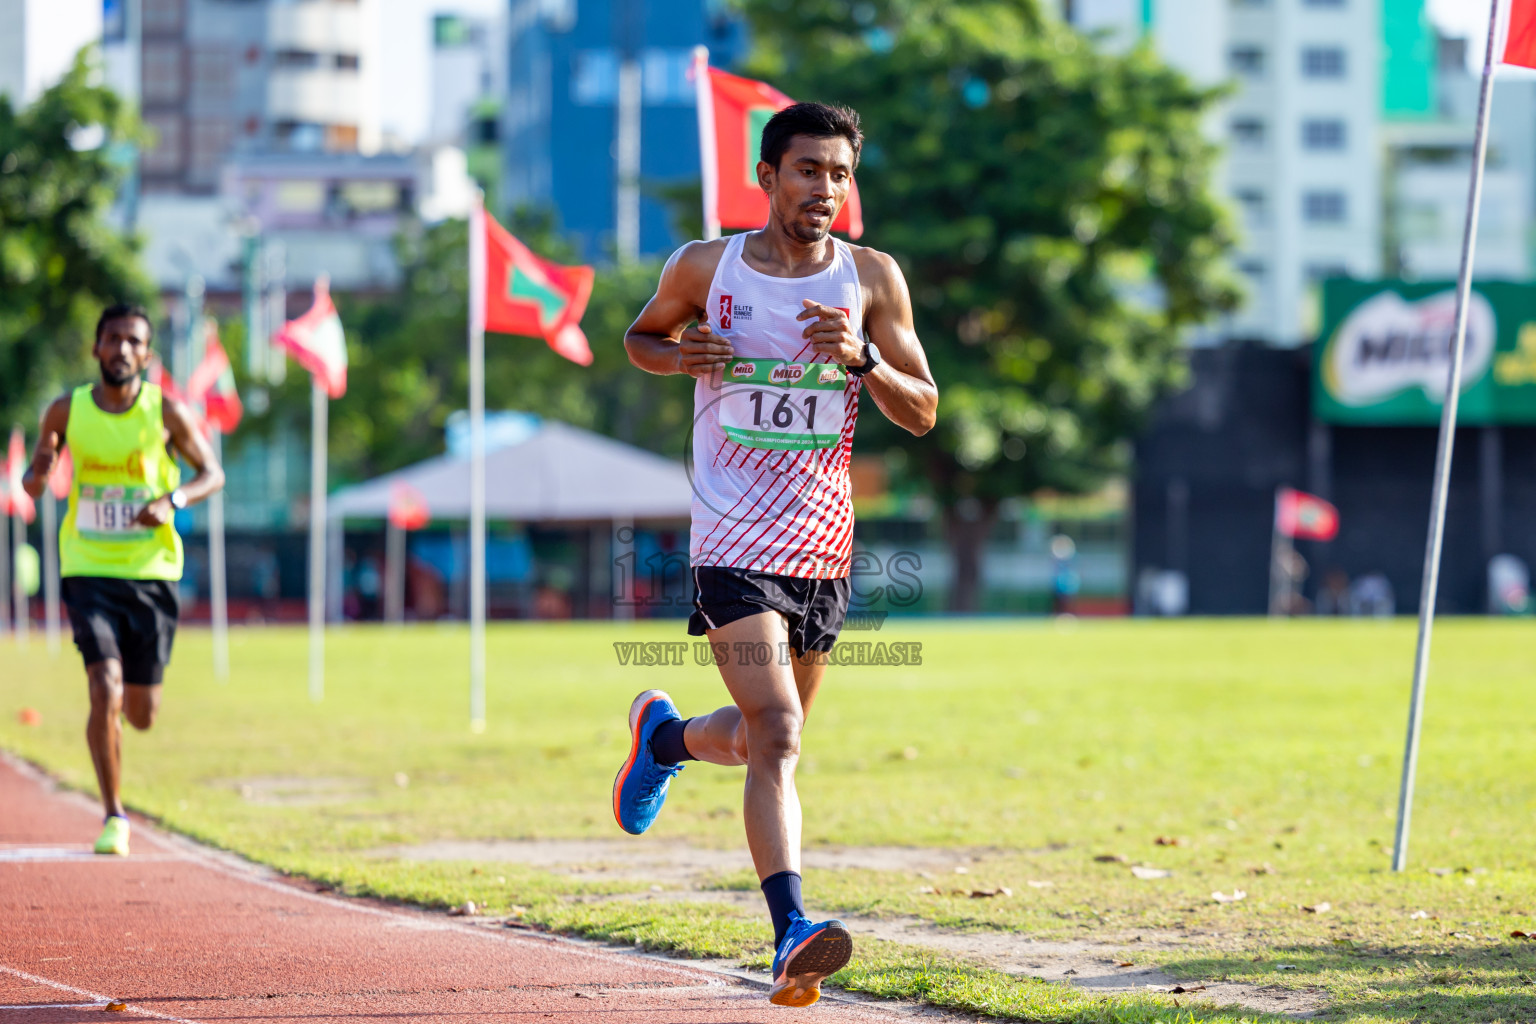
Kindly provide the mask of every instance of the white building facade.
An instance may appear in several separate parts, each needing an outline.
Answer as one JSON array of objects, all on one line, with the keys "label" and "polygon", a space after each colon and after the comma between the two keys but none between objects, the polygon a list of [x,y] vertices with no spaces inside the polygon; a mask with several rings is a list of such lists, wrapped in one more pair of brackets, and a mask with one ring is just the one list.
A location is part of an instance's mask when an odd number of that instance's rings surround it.
[{"label": "white building facade", "polygon": [[1246,304],[1221,327],[1221,334],[1281,345],[1302,344],[1314,328],[1315,283],[1334,274],[1377,277],[1382,269],[1381,0],[1071,0],[1062,10],[1076,27],[1127,42],[1149,32],[1161,56],[1202,85],[1231,82],[1236,90],[1213,117],[1212,131],[1228,154],[1217,180],[1238,213],[1242,234],[1236,262],[1249,288]]},{"label": "white building facade", "polygon": [[14,108],[26,106],[67,72],[81,48],[99,41],[102,35],[103,7],[101,0],[0,0],[0,94],[8,95]]}]

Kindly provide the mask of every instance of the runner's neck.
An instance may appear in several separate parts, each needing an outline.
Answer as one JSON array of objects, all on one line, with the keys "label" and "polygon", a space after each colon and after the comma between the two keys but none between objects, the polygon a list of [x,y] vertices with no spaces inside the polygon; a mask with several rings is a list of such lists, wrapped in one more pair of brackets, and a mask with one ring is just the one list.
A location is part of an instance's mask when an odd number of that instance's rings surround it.
[{"label": "runner's neck", "polygon": [[92,390],[92,398],[99,410],[112,414],[122,414],[133,408],[142,388],[142,379],[136,375],[122,385],[112,385],[104,379],[96,383]]},{"label": "runner's neck", "polygon": [[769,224],[762,229],[751,233],[743,244],[742,257],[750,268],[769,276],[789,279],[814,276],[833,263],[835,255],[835,243],[831,234],[814,242],[803,242],[789,234],[780,223],[771,218]]}]

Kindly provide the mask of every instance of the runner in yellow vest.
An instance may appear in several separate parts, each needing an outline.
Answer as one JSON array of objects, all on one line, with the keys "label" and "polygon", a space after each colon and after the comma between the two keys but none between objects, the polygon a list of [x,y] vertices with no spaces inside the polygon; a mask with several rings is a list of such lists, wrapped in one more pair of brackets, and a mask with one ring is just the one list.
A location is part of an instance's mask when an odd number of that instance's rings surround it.
[{"label": "runner in yellow vest", "polygon": [[[53,401],[43,415],[39,438],[22,486],[35,498],[42,494],[63,444],[70,445],[75,474],[59,538],[63,595],[87,673],[91,706],[87,737],[107,818],[95,846],[96,853],[128,855],[129,826],[120,796],[122,714],[137,730],[149,729],[158,710],[163,672],[169,660],[179,613],[177,586],[183,567],[182,543],[172,523],[175,511],[205,499],[223,486],[224,475],[189,409],[140,377],[149,364],[152,328],[146,312],[137,306],[113,305],[100,315],[92,352],[100,365],[100,382],[83,385]],[[181,486],[177,454],[196,471],[191,480]]]}]

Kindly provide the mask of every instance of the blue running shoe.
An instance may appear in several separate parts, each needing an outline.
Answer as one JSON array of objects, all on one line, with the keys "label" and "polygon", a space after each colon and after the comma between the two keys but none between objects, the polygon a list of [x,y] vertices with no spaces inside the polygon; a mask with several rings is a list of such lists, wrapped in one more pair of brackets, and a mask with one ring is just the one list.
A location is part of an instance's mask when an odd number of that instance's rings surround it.
[{"label": "blue running shoe", "polygon": [[841,921],[833,920],[814,924],[796,913],[774,959],[772,969],[773,978],[769,998],[775,1006],[808,1007],[819,999],[821,982],[848,964],[852,951],[852,936]]},{"label": "blue running shoe", "polygon": [[653,756],[650,747],[652,735],[659,723],[682,718],[668,695],[662,690],[643,691],[633,701],[629,715],[632,746],[629,756],[616,776],[613,789],[614,818],[626,832],[636,835],[644,833],[653,823],[665,800],[671,780],[684,766],[659,764]]}]

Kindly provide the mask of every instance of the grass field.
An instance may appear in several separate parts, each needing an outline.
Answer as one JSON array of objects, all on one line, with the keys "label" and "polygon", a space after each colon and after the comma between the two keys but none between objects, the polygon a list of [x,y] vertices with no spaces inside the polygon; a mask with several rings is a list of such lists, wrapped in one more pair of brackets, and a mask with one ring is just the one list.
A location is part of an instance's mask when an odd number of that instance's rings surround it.
[{"label": "grass field", "polygon": [[[1509,935],[1536,927],[1531,833],[1536,802],[1536,625],[1514,621],[1444,621],[1436,633],[1410,872],[1388,872],[1413,623],[1214,621],[1080,623],[891,621],[875,639],[921,642],[921,666],[835,668],[807,726],[801,772],[807,845],[964,848],[977,857],[963,881],[900,868],[806,871],[812,909],[873,917],[916,917],[959,932],[1018,931],[1037,938],[1115,943],[1176,976],[1328,992],[1330,1020],[1525,1021],[1536,1019],[1536,944]],[[156,730],[126,739],[127,802],[185,833],[347,890],[445,906],[469,899],[552,928],[694,954],[766,958],[768,930],[760,912],[698,893],[756,889],[749,872],[721,871],[700,885],[598,872],[570,875],[510,863],[399,860],[376,850],[445,839],[622,838],[609,815],[611,776],[628,746],[623,714],[638,689],[667,687],[688,715],[712,709],[723,696],[714,668],[620,666],[614,640],[678,640],[678,624],[497,626],[490,633],[489,729],[477,736],[467,730],[466,635],[460,627],[354,628],[331,632],[326,701],[307,701],[304,633],[274,629],[236,632],[229,683],[212,682],[207,633],[184,631]],[[977,958],[867,942],[841,983],[1022,1020],[1243,1020],[1244,1012],[1155,995],[1106,997],[996,971]],[[82,735],[85,689],[73,649],[52,660],[35,636],[29,651],[0,647],[0,743],[87,791],[94,786]],[[740,771],[699,764],[685,771],[644,846],[740,847]],[[977,900],[968,892],[1005,886],[1012,895]],[[18,724],[21,706],[39,709],[41,725]],[[1140,879],[1131,866],[1167,869],[1169,877]],[[1238,889],[1247,897],[1228,904],[1211,898]]]}]

